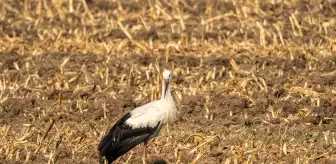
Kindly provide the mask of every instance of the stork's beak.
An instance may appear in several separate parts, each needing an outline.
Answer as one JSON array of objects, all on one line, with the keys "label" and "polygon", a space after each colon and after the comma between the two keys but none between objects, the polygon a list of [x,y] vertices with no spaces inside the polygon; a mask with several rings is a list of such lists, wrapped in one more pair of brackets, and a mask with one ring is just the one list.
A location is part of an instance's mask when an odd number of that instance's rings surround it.
[{"label": "stork's beak", "polygon": [[169,80],[165,79],[164,80],[164,93],[163,97],[165,98],[166,97],[166,93],[168,88],[169,82]]}]

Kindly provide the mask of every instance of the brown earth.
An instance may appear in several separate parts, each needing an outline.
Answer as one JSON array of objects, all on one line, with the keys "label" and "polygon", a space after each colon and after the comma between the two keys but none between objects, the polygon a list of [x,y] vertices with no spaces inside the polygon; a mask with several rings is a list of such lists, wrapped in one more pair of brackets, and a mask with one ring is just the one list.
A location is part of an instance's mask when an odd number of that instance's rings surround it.
[{"label": "brown earth", "polygon": [[[256,1],[176,1],[170,3],[157,1],[133,2],[91,1],[86,1],[90,12],[86,11],[82,2],[74,0],[75,13],[68,12],[68,1],[40,1],[30,0],[25,10],[24,1],[3,1],[2,6],[0,27],[0,163],[98,163],[97,145],[105,133],[124,113],[133,109],[160,96],[160,73],[165,68],[174,69],[173,92],[179,112],[179,119],[162,130],[161,135],[153,140],[148,149],[151,163],[203,163],[207,164],[226,163],[334,163],[336,159],[336,19],[336,1],[268,1],[256,3]],[[142,148],[140,144],[129,153],[121,157],[118,162],[141,163]],[[131,37],[127,36],[126,27]],[[122,26],[117,23],[120,18]],[[280,35],[276,28],[280,27]],[[42,9],[38,12],[39,4]]]}]

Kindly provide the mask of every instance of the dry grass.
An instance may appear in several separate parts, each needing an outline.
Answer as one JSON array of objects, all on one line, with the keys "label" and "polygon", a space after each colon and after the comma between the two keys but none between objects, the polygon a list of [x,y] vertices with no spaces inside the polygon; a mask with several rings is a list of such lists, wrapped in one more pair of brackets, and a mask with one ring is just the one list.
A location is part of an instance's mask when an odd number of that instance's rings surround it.
[{"label": "dry grass", "polygon": [[[96,148],[100,139],[121,114],[160,96],[160,72],[166,67],[174,70],[174,93],[181,117],[177,123],[172,125],[153,141],[149,149],[152,159],[160,158],[170,163],[333,163],[336,159],[336,98],[336,9],[336,0],[316,1],[287,0],[279,1],[228,0],[224,1],[188,0],[163,1],[157,0],[140,1],[102,0],[96,1],[88,0],[1,0],[0,6],[0,161],[7,163],[13,162],[42,163],[99,163]],[[118,160],[121,163],[141,163],[141,147],[137,147]]]}]

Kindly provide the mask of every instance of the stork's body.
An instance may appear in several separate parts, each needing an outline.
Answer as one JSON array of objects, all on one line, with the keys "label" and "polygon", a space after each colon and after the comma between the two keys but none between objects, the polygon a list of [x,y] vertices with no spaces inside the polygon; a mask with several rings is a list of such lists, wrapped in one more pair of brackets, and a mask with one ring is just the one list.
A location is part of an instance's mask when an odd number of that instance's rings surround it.
[{"label": "stork's body", "polygon": [[157,100],[136,108],[130,112],[126,114],[120,119],[117,122],[110,130],[107,135],[103,138],[98,147],[99,152],[100,156],[103,156],[107,159],[108,163],[111,163],[119,157],[127,152],[137,145],[141,143],[145,144],[144,156],[143,161],[146,162],[146,144],[148,140],[158,135],[161,129],[165,123],[170,122],[175,120],[176,116],[176,109],[175,104],[170,91],[170,82],[172,74],[170,70],[165,70],[163,73],[162,95],[160,100]]}]

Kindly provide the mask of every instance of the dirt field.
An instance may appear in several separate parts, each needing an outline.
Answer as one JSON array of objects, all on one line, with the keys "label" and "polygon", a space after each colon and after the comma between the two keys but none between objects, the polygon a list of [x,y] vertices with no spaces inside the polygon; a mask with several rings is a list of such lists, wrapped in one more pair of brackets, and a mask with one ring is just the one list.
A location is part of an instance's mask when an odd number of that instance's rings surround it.
[{"label": "dirt field", "polygon": [[[126,112],[138,106],[160,97],[160,74],[164,68],[174,70],[173,85],[173,92],[179,112],[179,119],[162,130],[161,135],[153,140],[149,147],[149,159],[151,163],[197,163],[203,164],[232,163],[336,163],[336,0],[309,1],[299,0],[274,0],[260,1],[226,0],[216,1],[196,0],[156,1],[74,0],[1,0],[0,7],[0,163],[98,163],[97,145],[108,129]],[[142,145],[139,145],[115,163],[141,163]]]}]

